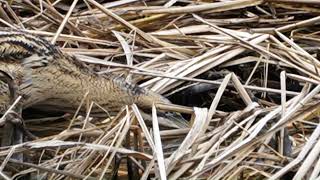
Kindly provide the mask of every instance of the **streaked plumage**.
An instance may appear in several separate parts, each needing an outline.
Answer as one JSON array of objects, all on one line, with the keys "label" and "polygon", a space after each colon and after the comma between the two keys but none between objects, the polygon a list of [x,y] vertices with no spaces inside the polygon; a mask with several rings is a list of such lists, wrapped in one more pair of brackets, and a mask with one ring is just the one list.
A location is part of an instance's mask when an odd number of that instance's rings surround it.
[{"label": "streaked plumage", "polygon": [[[89,91],[89,98],[105,108],[111,114],[117,113],[124,105],[135,103],[142,108],[151,108],[153,103],[170,103],[167,99],[158,94],[135,85],[126,82],[124,78],[119,77],[112,74],[106,75],[99,75],[88,68],[73,57],[63,53],[56,47],[52,45],[47,41],[37,36],[22,32],[14,31],[0,31],[0,70],[8,73],[13,76],[20,88],[21,93],[24,95],[23,107],[38,106],[48,107],[69,112],[73,112],[79,105],[85,93]],[[8,87],[5,83],[0,82],[0,111],[3,112],[9,107]],[[101,109],[95,108],[92,113],[98,113]]]}]

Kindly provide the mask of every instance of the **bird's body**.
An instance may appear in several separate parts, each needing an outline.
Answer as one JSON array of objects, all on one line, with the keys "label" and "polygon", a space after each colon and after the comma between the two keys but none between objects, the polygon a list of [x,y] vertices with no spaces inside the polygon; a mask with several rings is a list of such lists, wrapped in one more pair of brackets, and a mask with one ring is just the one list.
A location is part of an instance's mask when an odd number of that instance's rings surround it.
[{"label": "bird's body", "polygon": [[[89,92],[88,96],[90,100],[94,101],[105,109],[111,114],[117,113],[123,106],[135,103],[142,108],[151,108],[153,103],[170,103],[167,99],[158,94],[135,85],[126,82],[124,78],[112,74],[106,75],[100,75],[94,72],[71,56],[63,53],[56,47],[52,45],[47,41],[39,37],[27,33],[14,31],[0,31],[0,70],[9,74],[13,77],[20,90],[20,93],[25,96],[23,103],[23,108],[38,105],[74,112],[78,107],[85,94]],[[10,105],[8,87],[6,83],[0,81],[0,110],[2,113],[7,110],[8,106]],[[100,112],[99,108],[94,108],[93,112]]]}]

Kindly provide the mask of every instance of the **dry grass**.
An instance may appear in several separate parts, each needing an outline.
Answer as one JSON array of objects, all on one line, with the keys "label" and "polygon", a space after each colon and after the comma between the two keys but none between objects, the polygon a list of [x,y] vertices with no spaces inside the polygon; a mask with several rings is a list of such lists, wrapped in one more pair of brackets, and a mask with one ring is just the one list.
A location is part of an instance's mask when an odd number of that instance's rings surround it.
[{"label": "dry grass", "polygon": [[[42,36],[61,47],[64,52],[73,54],[102,73],[121,73],[127,76],[128,80],[164,95],[175,97],[180,94],[190,102],[180,106],[156,104],[152,109],[152,122],[146,123],[136,105],[128,105],[115,117],[96,119],[90,118],[90,108],[97,105],[84,98],[84,105],[88,104],[88,115],[48,117],[26,120],[28,129],[39,137],[39,139],[8,147],[0,147],[0,177],[5,180],[30,174],[41,179],[63,179],[67,177],[75,179],[106,179],[113,176],[138,178],[177,179],[181,178],[196,179],[277,179],[291,176],[295,179],[320,179],[320,142],[319,110],[320,30],[319,24],[320,2],[315,0],[241,0],[208,2],[204,0],[188,0],[152,1],[122,0],[110,2],[101,0],[65,1],[41,0],[37,1],[21,0],[1,1],[0,14],[1,26],[22,29]],[[187,114],[190,124],[188,129],[173,129],[160,127],[156,113],[159,109]],[[194,87],[206,87],[199,96],[186,95],[182,92],[192,92]],[[11,157],[16,153],[22,153],[27,161],[21,162]],[[215,73],[221,76],[213,78],[209,75]],[[202,102],[193,102],[200,97]]]}]

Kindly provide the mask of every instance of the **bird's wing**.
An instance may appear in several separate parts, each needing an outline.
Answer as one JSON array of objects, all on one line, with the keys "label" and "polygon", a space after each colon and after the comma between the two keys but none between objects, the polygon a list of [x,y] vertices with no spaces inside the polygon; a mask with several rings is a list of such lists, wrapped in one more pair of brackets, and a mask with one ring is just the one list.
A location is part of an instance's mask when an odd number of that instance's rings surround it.
[{"label": "bird's wing", "polygon": [[12,59],[19,60],[21,63],[26,64],[30,67],[35,68],[40,66],[45,66],[52,61],[58,56],[61,56],[62,54],[58,48],[51,44],[46,40],[42,38],[28,33],[17,31],[0,31],[0,57],[8,59]]},{"label": "bird's wing", "polygon": [[21,63],[23,68],[22,73],[22,80],[20,86],[20,90],[32,86],[32,69],[46,66],[55,59],[62,54],[58,48],[51,44],[46,40],[34,35],[20,31],[0,30],[0,61],[15,61],[15,63]]}]

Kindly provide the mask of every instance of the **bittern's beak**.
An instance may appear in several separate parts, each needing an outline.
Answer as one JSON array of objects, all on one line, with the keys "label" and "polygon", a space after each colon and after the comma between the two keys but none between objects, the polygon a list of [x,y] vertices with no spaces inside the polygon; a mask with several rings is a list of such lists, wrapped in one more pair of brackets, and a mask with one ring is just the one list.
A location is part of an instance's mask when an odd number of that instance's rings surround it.
[{"label": "bittern's beak", "polygon": [[188,128],[189,126],[189,125],[188,121],[183,118],[181,114],[174,112],[158,112],[159,116],[157,117],[161,118],[162,117],[169,120],[171,124],[177,128]]}]

